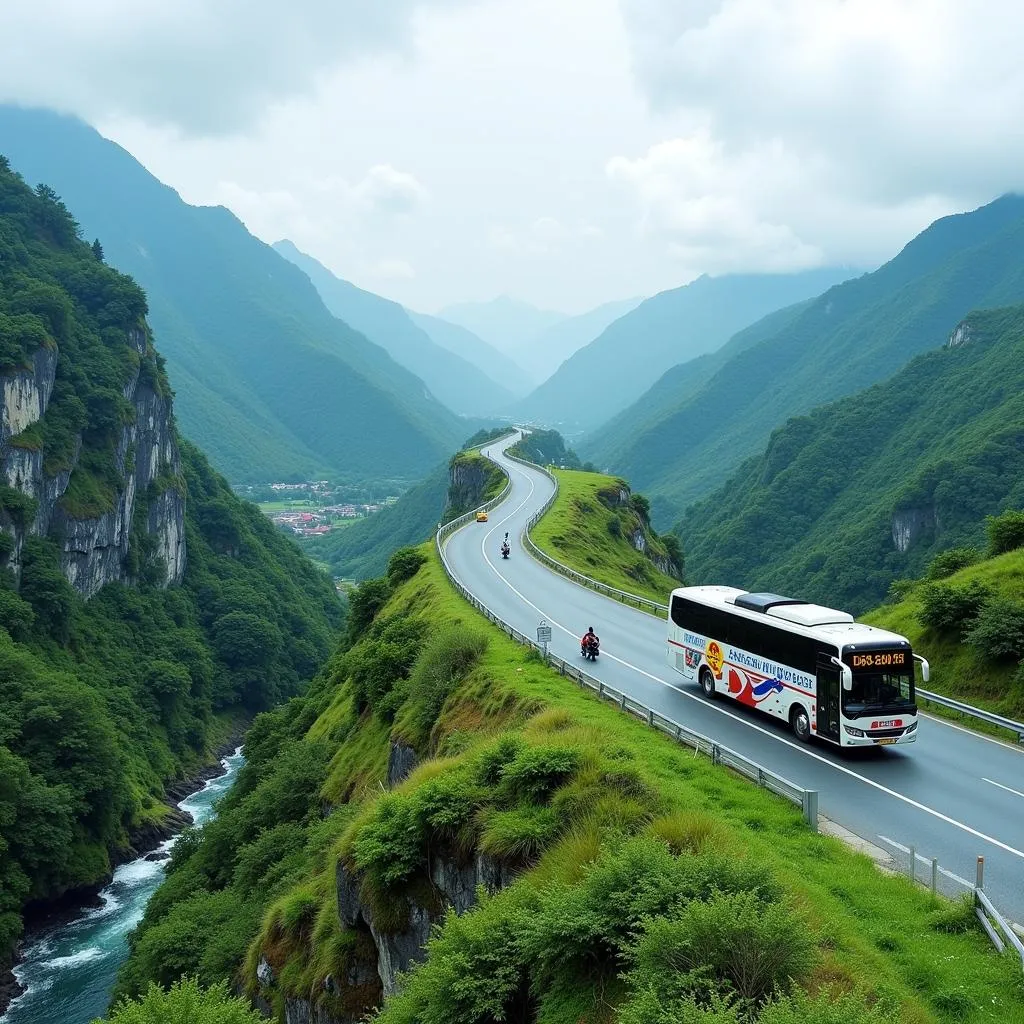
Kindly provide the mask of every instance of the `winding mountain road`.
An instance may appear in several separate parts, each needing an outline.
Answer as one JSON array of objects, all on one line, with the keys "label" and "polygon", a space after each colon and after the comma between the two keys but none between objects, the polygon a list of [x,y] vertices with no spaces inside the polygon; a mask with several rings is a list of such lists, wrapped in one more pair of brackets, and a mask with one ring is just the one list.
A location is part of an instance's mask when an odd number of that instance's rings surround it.
[{"label": "winding mountain road", "polygon": [[[506,500],[491,512],[487,524],[471,523],[452,534],[446,543],[446,557],[455,576],[493,612],[525,634],[533,636],[542,617],[553,628],[550,650],[563,659],[580,662],[578,637],[592,624],[601,638],[601,657],[586,671],[661,713],[730,747],[805,788],[819,791],[819,813],[908,863],[907,848],[916,848],[918,878],[930,878],[930,859],[936,856],[942,868],[973,885],[978,854],[985,857],[985,888],[993,902],[1012,920],[1024,923],[1024,751],[930,716],[923,716],[916,744],[848,753],[816,741],[806,746],[797,742],[784,723],[722,699],[711,702],[668,666],[664,622],[579,586],[545,568],[526,553],[519,539],[527,521],[549,499],[554,486],[543,473],[508,459],[503,452],[514,438],[491,444],[484,452],[507,471],[513,484]],[[499,549],[506,530],[512,543],[512,556],[502,561]],[[944,877],[946,891],[958,891]]]}]

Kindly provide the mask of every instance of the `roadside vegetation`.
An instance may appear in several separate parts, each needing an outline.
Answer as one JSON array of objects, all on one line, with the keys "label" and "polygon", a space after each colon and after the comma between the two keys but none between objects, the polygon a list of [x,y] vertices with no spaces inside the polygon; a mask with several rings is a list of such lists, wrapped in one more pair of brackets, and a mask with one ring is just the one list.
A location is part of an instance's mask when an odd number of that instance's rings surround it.
[{"label": "roadside vegetation", "polygon": [[[971,907],[935,899],[906,879],[881,875],[869,859],[806,827],[797,808],[732,775],[577,688],[480,616],[451,589],[431,545],[395,552],[386,577],[366,582],[353,594],[346,641],[306,694],[257,719],[246,746],[247,763],[217,819],[178,844],[167,881],[152,901],[121,979],[120,991],[140,996],[153,979],[165,986],[193,974],[205,985],[236,978],[282,1017],[285,999],[304,999],[335,1015],[373,1013],[381,1000],[369,931],[343,925],[338,911],[357,902],[382,933],[401,932],[413,908],[439,915],[431,870],[484,858],[511,882],[462,915],[445,917],[425,960],[372,1018],[385,1024],[466,1024],[526,1020],[555,1024],[618,1020],[630,1024],[912,1024],[1024,1020],[1024,989],[1017,960],[998,955],[975,925]],[[405,780],[388,787],[389,754],[413,750],[419,763]],[[257,980],[263,962],[274,980]]]},{"label": "roadside vegetation", "polygon": [[592,472],[555,469],[554,473],[559,485],[559,493],[553,506],[530,532],[538,547],[557,560],[607,585],[665,603],[672,589],[681,585],[683,555],[677,538],[671,534],[660,536],[651,528],[649,504],[643,495],[631,493],[625,480]]},{"label": "roadside vegetation", "polygon": [[1024,715],[1024,512],[1010,510],[987,519],[988,548],[956,548],[935,556],[922,580],[898,580],[891,589],[891,602],[865,615],[865,621],[906,635],[916,650],[928,659],[932,670],[929,689],[1020,721]]}]

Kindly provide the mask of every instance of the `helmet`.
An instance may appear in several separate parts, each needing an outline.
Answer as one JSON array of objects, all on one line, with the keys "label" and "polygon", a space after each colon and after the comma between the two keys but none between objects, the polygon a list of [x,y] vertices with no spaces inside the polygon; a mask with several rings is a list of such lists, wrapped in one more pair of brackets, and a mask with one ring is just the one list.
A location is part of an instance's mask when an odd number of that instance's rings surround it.
[{"label": "helmet", "polygon": [[592,626],[588,626],[588,631],[589,633],[593,633],[594,631]]}]

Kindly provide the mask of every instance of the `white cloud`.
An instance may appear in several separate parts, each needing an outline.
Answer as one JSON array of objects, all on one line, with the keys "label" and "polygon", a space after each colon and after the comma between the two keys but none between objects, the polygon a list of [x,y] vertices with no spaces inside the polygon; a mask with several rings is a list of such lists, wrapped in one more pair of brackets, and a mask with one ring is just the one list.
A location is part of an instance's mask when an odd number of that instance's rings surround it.
[{"label": "white cloud", "polygon": [[325,71],[385,52],[410,54],[417,17],[424,9],[458,5],[466,0],[242,0],[35,0],[31,3],[4,2],[0,11],[0,99],[32,105],[46,105],[94,120],[128,116],[177,127],[186,134],[219,134],[249,127],[272,105],[313,92]]},{"label": "white cloud", "polygon": [[373,211],[394,214],[406,214],[414,212],[427,197],[427,191],[412,174],[397,170],[388,164],[382,164],[371,167],[366,176],[351,189],[352,195],[362,202]]}]

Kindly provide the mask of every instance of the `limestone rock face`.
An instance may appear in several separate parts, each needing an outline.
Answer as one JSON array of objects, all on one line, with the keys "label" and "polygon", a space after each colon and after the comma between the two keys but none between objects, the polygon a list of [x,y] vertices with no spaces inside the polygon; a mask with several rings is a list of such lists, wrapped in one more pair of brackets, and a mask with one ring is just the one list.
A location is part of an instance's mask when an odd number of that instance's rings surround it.
[{"label": "limestone rock face", "polygon": [[[3,405],[0,415],[0,480],[36,502],[32,522],[19,522],[8,513],[0,512],[0,528],[13,535],[14,543],[6,564],[20,577],[22,547],[26,536],[53,536],[59,539],[63,572],[78,592],[88,599],[110,581],[132,582],[131,555],[133,527],[154,539],[154,556],[160,560],[163,585],[181,582],[185,569],[184,499],[180,481],[181,468],[170,397],[161,394],[138,371],[122,392],[133,408],[131,419],[122,426],[115,450],[115,463],[122,482],[110,507],[96,515],[82,516],[70,502],[63,500],[81,455],[81,437],[76,440],[70,465],[51,475],[45,471],[43,454],[33,439],[19,444],[19,435],[45,415],[53,389],[59,355],[56,347],[44,347],[36,351],[31,368],[20,368],[0,376]],[[146,331],[140,327],[129,332],[127,342],[142,356],[146,356],[149,343]],[[144,513],[140,524],[135,521],[140,505]]]},{"label": "limestone rock face", "polygon": [[899,552],[904,553],[924,534],[933,532],[938,526],[936,514],[934,507],[927,507],[903,509],[894,513],[892,519],[892,536],[895,547]]}]

